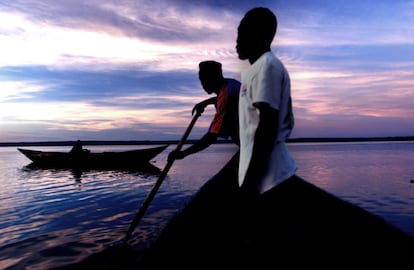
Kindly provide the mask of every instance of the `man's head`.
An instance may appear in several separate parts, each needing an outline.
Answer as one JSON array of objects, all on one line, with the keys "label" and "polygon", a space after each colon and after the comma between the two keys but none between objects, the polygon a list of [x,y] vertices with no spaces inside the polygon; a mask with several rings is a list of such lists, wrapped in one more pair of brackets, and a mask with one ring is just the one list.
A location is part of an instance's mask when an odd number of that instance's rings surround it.
[{"label": "man's head", "polygon": [[199,78],[202,85],[205,91],[209,94],[214,93],[212,92],[219,93],[217,92],[221,89],[224,80],[222,72],[222,67],[221,63],[211,60],[207,61],[204,61],[199,63]]},{"label": "man's head", "polygon": [[250,10],[245,14],[240,23],[238,29],[236,49],[240,59],[243,60],[249,59],[252,57],[258,57],[266,51],[270,50],[270,47],[276,33],[277,27],[277,19],[274,13],[270,9],[262,7],[257,7]]}]

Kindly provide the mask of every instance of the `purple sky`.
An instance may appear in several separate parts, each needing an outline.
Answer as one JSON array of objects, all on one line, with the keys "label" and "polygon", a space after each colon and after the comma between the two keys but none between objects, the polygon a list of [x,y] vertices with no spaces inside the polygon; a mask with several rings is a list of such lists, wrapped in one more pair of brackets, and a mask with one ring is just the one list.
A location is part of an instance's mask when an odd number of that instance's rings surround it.
[{"label": "purple sky", "polygon": [[[382,0],[313,1],[301,0],[267,1],[159,1],[90,0],[52,1],[16,0],[0,2],[0,142],[78,140],[148,140],[179,139],[191,120],[191,110],[195,103],[210,97],[202,89],[197,76],[198,62],[205,60],[222,61],[225,76],[240,79],[240,72],[248,66],[247,62],[239,60],[235,51],[235,42],[238,23],[246,11],[255,6],[267,6],[277,14],[279,23],[278,33],[273,43],[273,51],[285,64],[291,74],[293,102],[296,124],[292,138],[319,137],[414,136],[414,1]],[[200,117],[189,138],[199,138],[206,130],[215,111],[211,107]]]}]

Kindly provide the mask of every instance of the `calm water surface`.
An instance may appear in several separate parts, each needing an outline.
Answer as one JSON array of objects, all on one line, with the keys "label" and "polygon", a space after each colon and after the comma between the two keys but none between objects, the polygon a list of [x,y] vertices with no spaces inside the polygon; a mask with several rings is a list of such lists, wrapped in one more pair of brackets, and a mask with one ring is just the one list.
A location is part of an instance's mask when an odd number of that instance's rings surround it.
[{"label": "calm water surface", "polygon": [[[0,269],[46,269],[75,262],[118,242],[124,237],[130,223],[159,176],[151,172],[101,171],[96,170],[84,171],[81,176],[69,170],[29,169],[30,161],[17,151],[17,147],[0,147]],[[338,196],[382,217],[391,223],[414,236],[414,184],[409,181],[414,178],[414,142],[377,142],[375,143],[318,143],[290,144],[289,147],[299,166],[297,174],[306,180]],[[142,220],[131,237],[130,244],[138,249],[147,247],[169,219],[193,196],[195,192],[229,160],[237,149],[231,145],[215,145],[199,153],[195,154],[186,159],[176,161],[173,165]],[[88,146],[92,151],[115,150],[128,150],[153,146]],[[176,147],[172,145],[152,161],[153,165],[162,170],[166,163],[167,154]],[[26,147],[32,149],[69,151],[70,147]]]}]

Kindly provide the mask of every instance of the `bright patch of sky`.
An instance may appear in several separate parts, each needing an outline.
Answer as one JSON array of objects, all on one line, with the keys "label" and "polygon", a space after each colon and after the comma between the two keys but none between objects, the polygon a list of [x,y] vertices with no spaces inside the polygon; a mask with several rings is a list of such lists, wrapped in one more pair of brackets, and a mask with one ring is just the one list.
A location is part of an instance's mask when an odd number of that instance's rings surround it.
[{"label": "bright patch of sky", "polygon": [[[87,140],[126,140],[179,139],[192,118],[191,109],[197,102],[210,97],[202,89],[197,76],[198,62],[211,59],[222,62],[225,76],[240,79],[240,73],[249,64],[238,59],[235,48],[237,26],[245,12],[256,5],[270,7],[278,17],[278,32],[272,47],[273,51],[284,63],[290,72],[296,124],[292,137],[341,137],[414,136],[414,49],[414,1],[363,0],[331,1],[327,0],[241,1],[165,1],[161,0],[143,1],[81,0],[63,1],[17,0],[0,2],[0,141]],[[205,132],[214,113],[214,108],[209,108],[199,120],[190,137],[198,138]]]}]

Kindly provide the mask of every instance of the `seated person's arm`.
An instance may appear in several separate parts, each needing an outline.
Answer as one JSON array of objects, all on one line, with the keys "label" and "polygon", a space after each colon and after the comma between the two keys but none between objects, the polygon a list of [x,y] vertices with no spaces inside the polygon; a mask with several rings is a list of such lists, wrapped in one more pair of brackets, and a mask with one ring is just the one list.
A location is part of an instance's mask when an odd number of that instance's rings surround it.
[{"label": "seated person's arm", "polygon": [[174,150],[170,153],[168,157],[168,161],[170,161],[173,159],[182,159],[186,157],[187,156],[205,149],[217,140],[218,136],[217,134],[209,132],[207,132],[202,138],[186,149],[181,151]]},{"label": "seated person's arm", "polygon": [[192,111],[192,115],[194,115],[194,112],[197,111],[197,113],[201,115],[204,111],[205,107],[206,107],[211,104],[215,104],[217,100],[217,97],[214,97],[207,99],[198,103],[193,107]]}]

